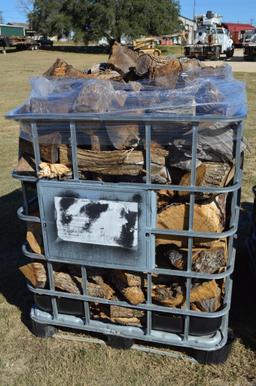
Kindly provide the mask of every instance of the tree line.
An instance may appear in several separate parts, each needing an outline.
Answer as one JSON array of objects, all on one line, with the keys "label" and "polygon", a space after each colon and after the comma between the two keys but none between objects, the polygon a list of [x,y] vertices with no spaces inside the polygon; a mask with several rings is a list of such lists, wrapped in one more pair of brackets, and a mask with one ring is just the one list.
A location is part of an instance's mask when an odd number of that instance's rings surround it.
[{"label": "tree line", "polygon": [[31,2],[31,8],[28,14],[28,18],[33,29],[44,35],[50,35],[67,36],[73,30],[76,40],[94,41],[104,37],[110,42],[114,40],[120,41],[122,36],[132,39],[145,35],[160,35],[172,33],[182,29],[178,18],[180,9],[179,0],[35,0]]}]

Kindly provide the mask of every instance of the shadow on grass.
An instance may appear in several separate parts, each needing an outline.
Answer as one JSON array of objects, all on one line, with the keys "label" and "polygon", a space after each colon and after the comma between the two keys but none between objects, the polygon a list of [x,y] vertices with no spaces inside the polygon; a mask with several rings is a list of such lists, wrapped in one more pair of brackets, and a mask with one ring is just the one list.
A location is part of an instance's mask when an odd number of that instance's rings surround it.
[{"label": "shadow on grass", "polygon": [[243,202],[241,207],[237,245],[237,251],[235,269],[233,277],[233,281],[232,304],[230,316],[230,322],[231,326],[234,330],[236,336],[240,337],[245,345],[252,349],[256,350],[256,319],[255,294],[256,290],[255,273],[251,270],[250,259],[246,245],[246,239],[249,235],[250,229],[250,223],[253,206],[253,203]]},{"label": "shadow on grass", "polygon": [[21,247],[25,237],[25,224],[17,218],[16,213],[17,208],[22,204],[22,195],[21,190],[18,189],[0,198],[0,233],[1,237],[0,250],[0,293],[5,297],[6,301],[20,309],[21,313],[21,318],[24,324],[30,329],[30,309],[33,302],[32,296],[27,288],[25,279],[18,268],[26,262],[25,258],[22,257]]}]

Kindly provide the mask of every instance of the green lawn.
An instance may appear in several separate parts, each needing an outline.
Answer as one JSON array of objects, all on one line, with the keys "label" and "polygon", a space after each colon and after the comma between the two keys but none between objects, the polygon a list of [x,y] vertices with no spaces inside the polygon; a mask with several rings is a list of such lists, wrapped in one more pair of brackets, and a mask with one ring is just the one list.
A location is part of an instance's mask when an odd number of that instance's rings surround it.
[{"label": "green lawn", "polygon": [[33,76],[43,73],[55,60],[59,55],[79,69],[83,69],[106,58],[102,55],[89,55],[41,51],[37,52],[24,51],[0,56],[0,118],[1,130],[0,153],[0,171],[1,175],[0,196],[1,219],[0,226],[1,241],[0,252],[1,265],[0,272],[0,386],[44,386],[85,385],[90,386],[125,385],[196,385],[201,386],[216,385],[244,386],[256,384],[256,322],[254,294],[256,289],[251,280],[242,237],[248,235],[249,214],[252,207],[251,187],[256,183],[256,159],[255,155],[256,135],[255,129],[256,119],[255,95],[256,91],[256,74],[237,73],[236,77],[246,81],[249,101],[249,115],[245,125],[246,136],[250,145],[250,152],[246,151],[243,185],[241,226],[233,300],[232,325],[235,329],[236,339],[232,353],[226,364],[219,366],[203,366],[175,359],[130,351],[122,351],[92,344],[51,339],[45,340],[34,337],[29,330],[29,310],[32,300],[27,290],[25,281],[17,268],[22,263],[21,245],[24,235],[23,224],[16,219],[16,210],[22,199],[19,188],[19,183],[11,178],[10,174],[17,160],[18,124],[4,119],[5,112],[19,104],[27,98],[29,91],[29,79]]}]

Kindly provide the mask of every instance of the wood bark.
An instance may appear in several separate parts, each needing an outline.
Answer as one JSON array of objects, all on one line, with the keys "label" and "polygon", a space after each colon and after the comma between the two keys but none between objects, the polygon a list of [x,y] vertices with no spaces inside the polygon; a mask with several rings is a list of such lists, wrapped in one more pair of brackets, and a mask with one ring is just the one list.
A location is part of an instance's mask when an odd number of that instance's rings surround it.
[{"label": "wood bark", "polygon": [[[43,161],[52,163],[56,163],[58,160],[58,146],[61,142],[61,136],[59,132],[54,132],[56,133],[44,134],[39,136],[40,154],[42,162]],[[23,156],[28,155],[34,158],[34,151],[32,142],[20,138],[19,141],[19,153],[20,157]]]},{"label": "wood bark", "polygon": [[[204,204],[194,204],[194,213],[193,230],[199,232],[209,232],[211,233],[222,232],[224,228],[223,219],[221,211],[219,207],[214,200],[210,203]],[[189,203],[175,203],[177,204],[172,204],[163,209],[157,216],[157,228],[161,229],[172,230],[188,230],[189,212]],[[156,245],[165,244],[175,244],[178,246],[182,246],[182,240],[184,239],[174,236],[158,235],[156,239]],[[199,243],[201,240],[195,238],[195,242]]]},{"label": "wood bark", "polygon": [[26,238],[28,243],[30,247],[33,252],[39,254],[43,254],[43,241],[42,236],[41,225],[40,223],[32,222],[27,222],[27,229]]},{"label": "wood bark", "polygon": [[[202,272],[210,274],[214,273],[219,272],[225,268],[227,260],[227,243],[226,239],[224,240],[218,240],[215,245],[211,248],[193,248],[192,253],[192,270],[196,272]],[[176,268],[182,270],[186,269],[187,263],[188,249],[182,248],[178,249],[173,247],[173,245],[165,245],[159,252],[161,256],[159,260],[166,264],[166,260],[170,261],[171,264]]]},{"label": "wood bark", "polygon": [[107,132],[110,139],[115,149],[122,150],[122,149],[133,148],[137,147],[139,144],[140,140],[139,125],[137,124],[113,125],[107,124],[106,127]]},{"label": "wood bark", "polygon": [[[180,307],[185,303],[186,299],[186,295],[185,288],[179,287],[175,287],[163,285],[156,285],[152,290],[152,298],[157,302],[163,305],[170,307]],[[212,299],[216,299],[220,301],[221,291],[215,280],[207,281],[200,284],[195,285],[191,288],[190,299],[191,303],[201,304],[201,302],[205,302]]]},{"label": "wood bark", "polygon": [[[89,172],[98,173],[102,175],[111,175],[118,176],[127,175],[134,176],[145,175],[145,170],[144,165],[145,163],[143,151],[135,150],[117,151],[119,150],[109,151],[102,151],[100,152],[78,148],[77,151],[77,156],[79,169],[84,172]],[[165,158],[168,153],[166,150],[160,149],[155,149],[151,155],[152,165],[151,163],[152,171],[152,175],[158,175],[167,179],[167,177],[165,166]],[[71,149],[64,145],[61,145],[59,151],[60,164],[71,165]]]},{"label": "wood bark", "polygon": [[[55,287],[63,291],[72,293],[79,294],[83,293],[82,288],[82,278],[77,276],[72,276],[67,273],[61,272],[54,272],[54,279]],[[88,296],[103,298],[107,299],[111,299],[115,291],[107,284],[102,281],[102,282],[98,284],[90,282],[87,282],[87,292]]]},{"label": "wood bark", "polygon": [[47,280],[47,276],[45,268],[43,264],[39,262],[33,262],[20,267],[19,269],[26,278],[34,287],[43,288],[45,287]]},{"label": "wood bark", "polygon": [[108,64],[112,66],[114,70],[118,72],[123,75],[127,74],[130,70],[131,68],[135,68],[139,56],[138,53],[132,50],[125,46],[123,46],[119,43],[115,42],[112,47],[111,49],[111,53],[108,60]]}]

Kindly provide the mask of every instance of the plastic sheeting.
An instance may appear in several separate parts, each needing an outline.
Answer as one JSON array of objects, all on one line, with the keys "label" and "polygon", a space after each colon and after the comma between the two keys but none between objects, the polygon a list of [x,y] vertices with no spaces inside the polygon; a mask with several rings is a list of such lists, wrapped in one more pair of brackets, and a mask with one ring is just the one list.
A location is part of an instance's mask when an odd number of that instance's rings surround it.
[{"label": "plastic sheeting", "polygon": [[36,77],[31,80],[32,91],[29,100],[21,111],[26,113],[41,114],[93,113],[97,114],[118,112],[127,115],[132,113],[137,115],[150,114],[168,114],[182,116],[191,116],[212,115],[228,117],[244,116],[247,112],[247,103],[244,83],[233,79],[230,65],[218,67],[201,67],[194,69],[188,68],[180,74],[175,90],[156,86],[153,80],[145,79],[128,83],[95,79],[70,79],[64,78],[56,79],[48,79],[44,77]]}]

